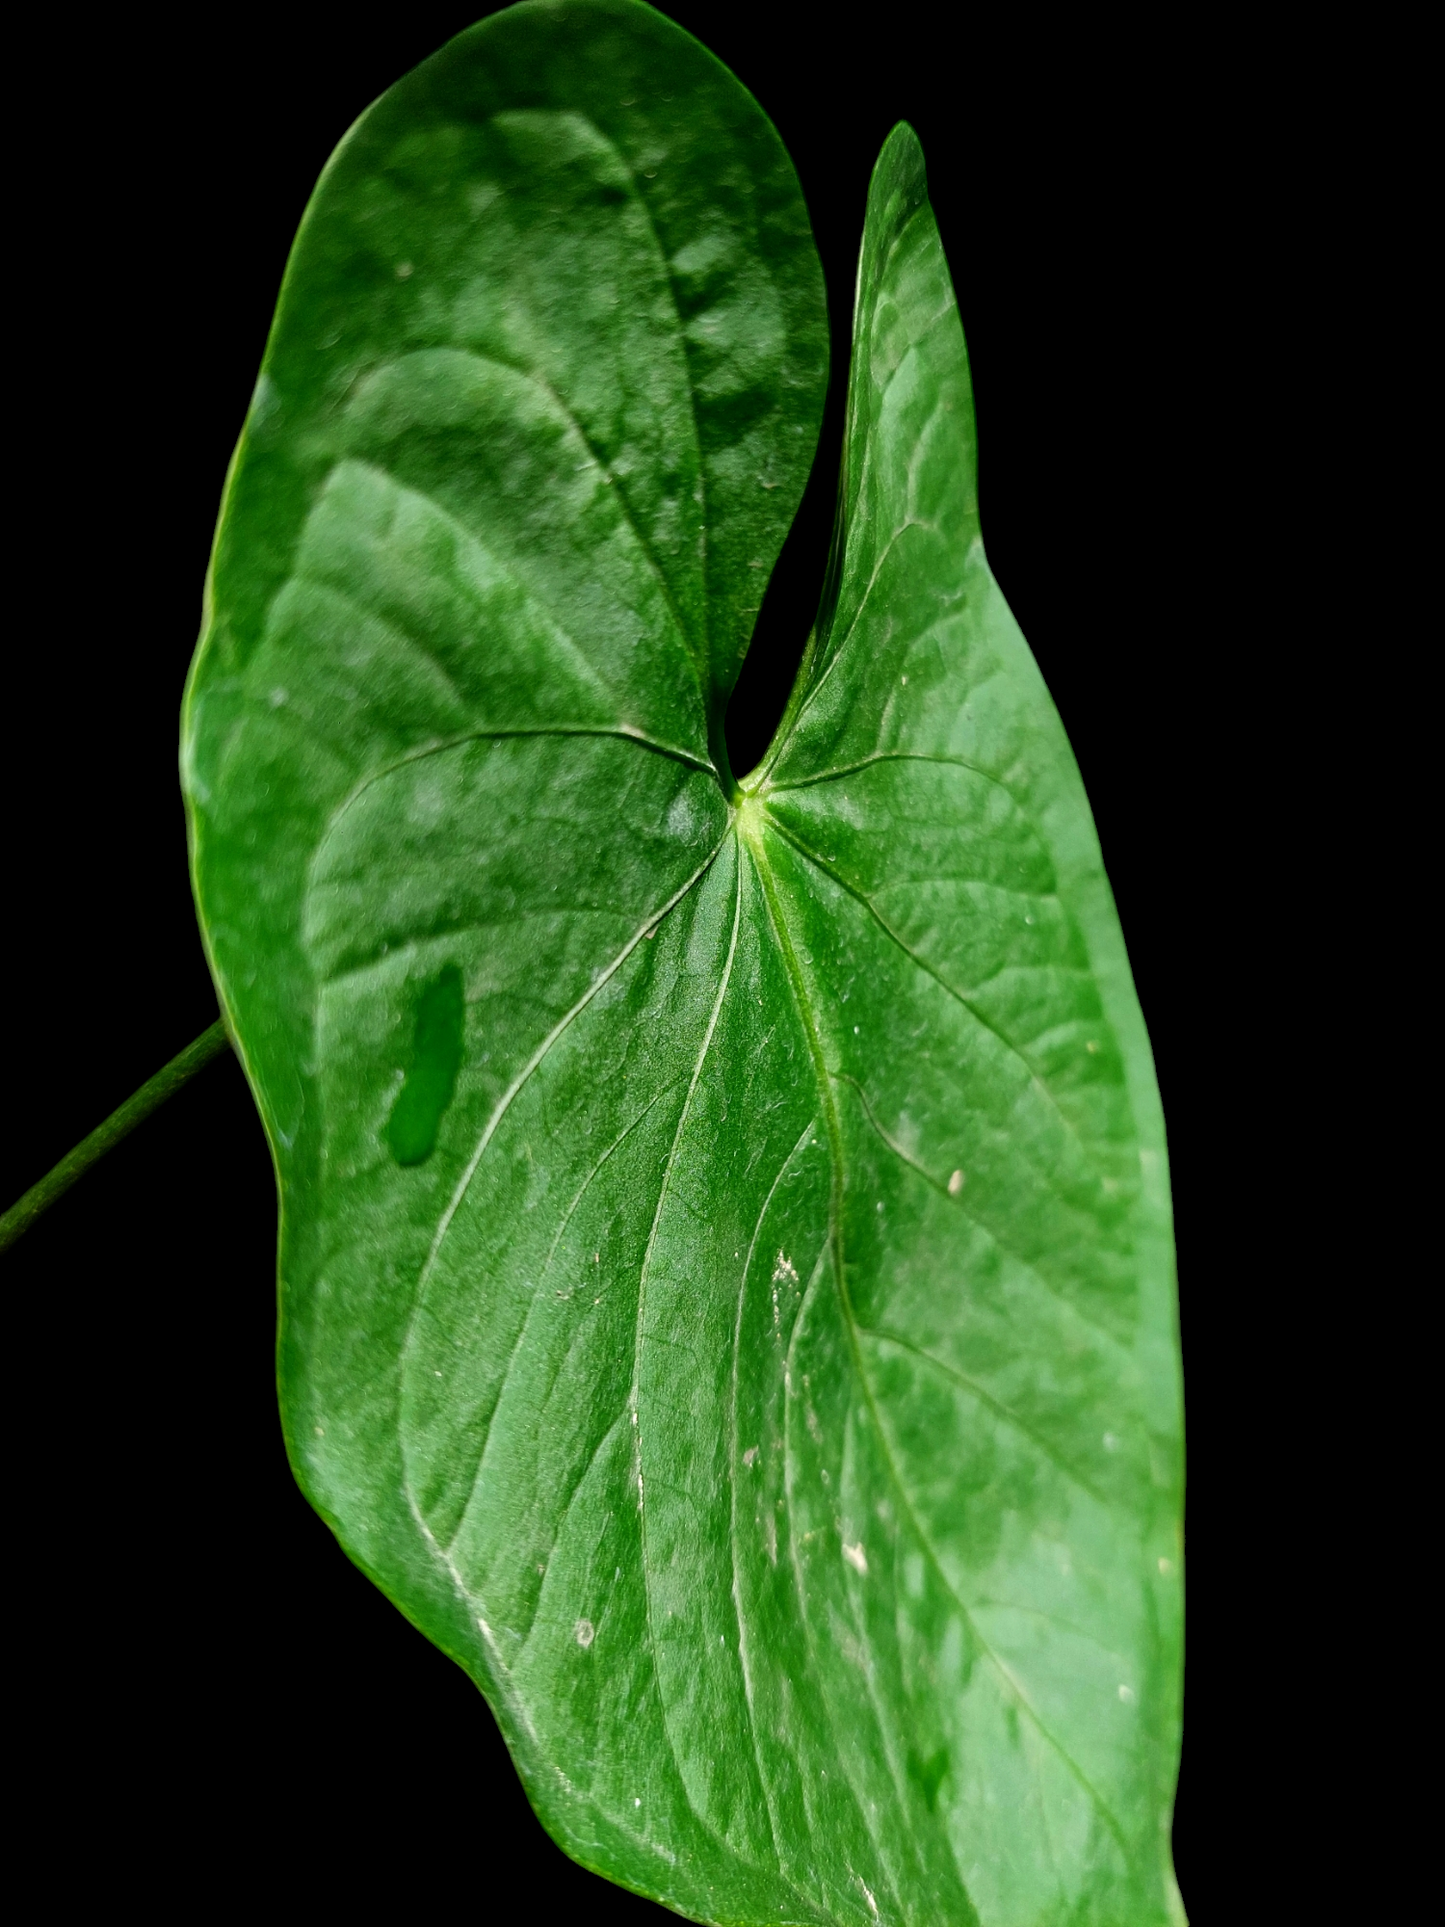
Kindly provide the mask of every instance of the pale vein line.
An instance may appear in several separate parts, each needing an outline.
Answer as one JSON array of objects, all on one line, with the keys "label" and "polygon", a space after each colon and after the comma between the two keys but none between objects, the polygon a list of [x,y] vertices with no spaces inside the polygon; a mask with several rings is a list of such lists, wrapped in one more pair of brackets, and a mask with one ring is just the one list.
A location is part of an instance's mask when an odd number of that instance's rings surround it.
[{"label": "pale vein line", "polygon": [[[843,523],[839,560],[838,600],[844,588],[857,509],[876,464],[875,444],[879,437],[877,412],[861,425],[862,395],[850,378],[847,414],[844,430]],[[844,651],[866,609],[882,565],[897,540],[909,526],[931,527],[910,513],[907,521],[891,535],[843,636],[834,647],[830,634],[826,645],[831,651],[822,673],[808,691],[790,721],[787,738],[767,757],[765,767],[770,770],[781,758],[801,726],[809,707]],[[957,310],[955,300],[938,309],[915,333],[906,352],[878,388],[879,408],[905,365],[940,323]],[[896,233],[877,266],[867,324],[871,325],[886,275],[911,226],[931,207],[926,198]],[[856,426],[861,426],[864,438],[863,452],[856,483],[848,487],[847,461]],[[865,331],[856,315],[853,336],[856,378],[857,349]],[[981,546],[981,538],[976,532],[969,545],[968,555]],[[939,411],[937,403],[925,427],[930,426]],[[922,440],[922,431],[915,439],[915,457]],[[872,357],[869,353],[869,380],[872,375]]]},{"label": "pale vein line", "polygon": [[318,845],[318,854],[346,812],[372,784],[408,765],[474,741],[560,737],[607,738],[624,740],[705,774],[717,775],[713,765],[685,748],[652,737],[632,725],[557,724],[522,727],[473,727],[445,738],[431,739],[370,771],[360,779],[333,812]]},{"label": "pale vein line", "polygon": [[[547,1563],[549,1567],[553,1551],[563,1536],[573,1509],[595,1466],[623,1426],[628,1414],[624,1407],[589,1453],[586,1463],[575,1481],[558,1518],[547,1547]],[[516,1634],[523,1652],[529,1647],[536,1628],[543,1586],[539,1586],[525,1630]],[[504,1544],[499,1550],[505,1553],[516,1549]],[[599,1631],[603,1622],[598,1620]]]},{"label": "pale vein line", "polygon": [[731,1523],[730,1546],[733,1577],[732,1590],[738,1632],[740,1665],[742,1669],[752,1744],[779,1869],[783,1864],[774,1804],[759,1745],[745,1615],[740,1594],[737,1454],[738,1440],[737,1417],[742,1322],[748,1279],[762,1227],[778,1188],[794,1159],[807,1145],[818,1119],[812,1118],[780,1167],[759,1211],[740,1275],[733,1344],[728,1432],[728,1456],[731,1492]]},{"label": "pale vein line", "polygon": [[[842,655],[866,609],[880,571],[891,550],[909,526],[924,526],[909,513],[907,520],[890,535],[842,637],[834,645],[831,633],[828,639],[829,656],[822,673],[808,691],[793,718],[788,740],[795,736],[810,706]],[[853,535],[853,524],[866,486],[876,464],[875,443],[878,437],[878,417],[875,411],[864,429],[863,455],[856,483],[848,492],[839,567],[837,600],[841,598],[846,581]],[[871,325],[883,279],[916,212],[897,233],[879,267],[869,319]],[[908,356],[904,355],[879,388],[878,400],[880,408]],[[854,407],[850,405],[845,430],[844,464],[856,416]],[[910,354],[935,323],[931,323],[910,346]],[[855,325],[854,344],[855,357],[860,332]],[[868,378],[872,380],[872,358],[870,352]],[[851,379],[849,402],[853,403]],[[858,400],[861,413],[861,391]]]},{"label": "pale vein line", "polygon": [[[540,1307],[544,1305],[543,1288],[559,1244],[578,1206],[598,1174],[615,1152],[676,1084],[676,1079],[656,1093],[597,1160],[562,1217],[501,1375],[496,1398],[486,1422],[486,1430],[479,1449],[467,1499],[460,1510],[457,1528],[446,1549],[451,1551],[461,1533],[480,1481],[496,1413],[502,1403],[513,1366]],[[580,1326],[574,1332],[572,1341],[553,1375],[552,1384],[570,1357],[580,1331]]]},{"label": "pale vein line", "polygon": [[1103,1645],[1088,1629],[1038,1607],[981,1596],[975,1603],[976,1610],[1012,1612],[1043,1620],[1077,1636],[1127,1671],[1136,1662]]},{"label": "pale vein line", "polygon": [[963,768],[1003,791],[1022,813],[1024,806],[1005,782],[985,769],[963,758],[897,750],[874,752],[848,765],[767,785],[766,793],[791,791],[841,779],[876,764],[891,762],[918,762],[944,767]]},{"label": "pale vein line", "polygon": [[[707,508],[708,480],[703,454],[691,363],[675,280],[653,216],[635,171],[623,151],[597,123],[589,118],[588,124],[608,150],[628,182],[633,203],[645,221],[656,253],[655,264],[669,291],[676,328],[676,335],[691,417],[698,478],[703,492],[703,513],[700,518],[701,566],[704,618],[704,651],[710,652],[709,598],[707,592],[708,527]],[[624,511],[654,571],[685,642],[690,633],[674,603],[662,570],[624,499]],[[614,486],[619,486],[568,407],[541,377],[529,376],[552,393],[587,448]],[[511,365],[488,356],[502,367]]]},{"label": "pale vein line", "polygon": [[[866,424],[862,460],[851,500],[855,509],[878,465],[877,454],[883,405],[906,365],[949,312],[948,302],[921,325],[909,342],[908,347],[883,380],[877,383],[877,397]],[[874,383],[874,356],[870,337],[887,277],[912,226],[932,212],[927,197],[896,231],[877,263],[867,317],[868,353],[867,378],[871,387]],[[860,384],[855,412],[853,386],[850,379],[848,421],[849,441],[855,420],[863,413],[864,395]],[[856,314],[852,343],[856,367],[859,347],[866,331]],[[846,549],[841,563],[846,567]],[[951,304],[956,313],[956,300]]]},{"label": "pale vein line", "polygon": [[1098,1504],[1107,1505],[1105,1499],[1049,1442],[1018,1414],[991,1394],[973,1379],[914,1341],[891,1329],[860,1324],[857,1328],[860,1336],[890,1344],[909,1352],[953,1381],[1031,1443],[1050,1460],[1067,1479]]},{"label": "pale vein line", "polygon": [[[529,380],[551,397],[605,478],[608,486],[615,488],[623,515],[654,577],[684,644],[689,641],[690,625],[685,622],[674,598],[672,590],[649,539],[644,533],[632,510],[623,481],[616,476],[570,406],[548,379],[534,371],[506,361],[495,355],[474,350],[464,350],[478,360],[486,361]],[[702,475],[702,459],[694,406],[693,413],[694,440],[700,479]],[[690,400],[692,391],[685,348],[682,355]],[[671,276],[663,259],[663,272],[672,291]],[[704,565],[702,586],[706,608],[706,578]],[[648,221],[656,243],[656,233],[649,216]],[[681,320],[678,316],[678,333],[682,336]]]},{"label": "pale vein line", "polygon": [[[524,1701],[512,1680],[512,1669],[507,1665],[491,1627],[484,1618],[478,1617],[476,1621],[496,1670],[493,1683],[497,1696],[523,1727],[533,1745],[539,1749],[534,1761],[536,1770],[550,1774],[555,1782],[576,1806],[596,1815],[608,1826],[617,1827],[619,1823],[615,1815],[606,1808],[595,1794],[583,1791],[556,1762],[541,1751],[542,1742],[533,1724]],[[639,1844],[676,1866],[676,1857],[656,1843],[639,1837]]]},{"label": "pale vein line", "polygon": [[561,1220],[548,1252],[541,1275],[543,1281],[551,1267],[557,1247],[583,1197],[601,1170],[623,1143],[641,1124],[659,1102],[675,1088],[679,1080],[675,1078],[661,1087],[601,1155],[572,1200]]},{"label": "pale vein line", "polygon": [[776,885],[760,846],[749,839],[750,851],[793,994],[815,1069],[831,1153],[828,1237],[796,1317],[790,1337],[785,1373],[784,1469],[789,1521],[789,1548],[806,1641],[820,1685],[820,1698],[834,1738],[835,1757],[840,1761],[871,1841],[880,1872],[886,1875],[897,1896],[900,1884],[881,1838],[868,1817],[872,1807],[853,1778],[844,1748],[838,1744],[838,1735],[806,1605],[807,1590],[801,1568],[792,1499],[792,1370],[796,1344],[803,1325],[808,1302],[825,1269],[825,1258],[831,1248],[840,1277],[839,1232],[842,1163],[839,1137],[832,1111],[832,1092],[825,1075],[819,1075],[817,1044],[806,1008],[799,998],[795,977],[797,962],[775,898]]},{"label": "pale vein line", "polygon": [[[800,705],[789,736],[796,735],[809,709],[841,658],[867,608],[878,577],[894,548],[909,528],[927,525],[911,517],[891,533],[876,562],[867,584],[844,633],[833,647],[830,636],[831,653],[822,671]],[[916,638],[905,638],[909,643]]]},{"label": "pale vein line", "polygon": [[[581,998],[560,1018],[507,1088],[497,1104],[441,1218],[418,1281],[415,1304],[419,1306],[423,1292],[443,1240],[488,1147],[512,1103],[562,1035],[608,983],[635,950],[687,894],[711,866],[726,840],[726,835],[661,909],[646,919],[615,958],[598,975]],[[415,1309],[401,1350],[409,1351],[415,1316]]]},{"label": "pale vein line", "polygon": [[[381,597],[371,602],[323,575],[309,570],[304,555],[273,601],[272,610],[293,583],[338,604],[353,622],[358,614],[366,622],[385,632],[388,652],[398,644],[414,653],[443,686],[442,695],[463,714],[470,705],[461,685],[433,646],[406,621],[398,620]],[[400,491],[404,488],[393,476],[369,463],[355,462],[356,467],[379,476],[389,488]],[[581,659],[592,681],[600,683],[604,694],[615,699],[616,692],[603,682],[593,667]],[[408,489],[454,527],[460,526],[429,498]],[[362,537],[365,546],[374,553],[386,542]],[[332,478],[350,464],[343,460],[331,472]],[[345,510],[337,507],[338,519],[349,520]],[[568,648],[576,651],[576,645],[564,635]],[[330,508],[324,494],[320,506]]]},{"label": "pale vein line", "polygon": [[[807,1607],[808,1590],[802,1568],[793,1498],[795,1455],[792,1443],[795,1397],[792,1391],[795,1350],[814,1291],[825,1273],[833,1235],[831,1221],[829,1232],[796,1315],[790,1335],[785,1370],[784,1441],[784,1489],[788,1510],[790,1559],[805,1640],[819,1690],[819,1699],[833,1739],[834,1757],[841,1764],[853,1801],[872,1843],[878,1873],[888,1879],[895,1901],[901,1906],[900,1883],[882,1837],[869,1818],[877,1806],[867,1798],[850,1769],[846,1749],[840,1744],[838,1727],[826,1682],[826,1674],[819,1661],[817,1641]],[[835,1179],[829,1189],[836,1189]]]},{"label": "pale vein line", "polygon": [[769,813],[769,818],[783,838],[850,897],[861,905],[876,921],[885,934],[915,966],[934,981],[976,1021],[981,1028],[997,1039],[1027,1072],[1031,1086],[1042,1096],[1074,1143],[1092,1175],[1102,1178],[1077,1129],[1026,1054],[970,1000],[912,948],[881,912],[873,900],[824,857],[811,849],[779,818]]},{"label": "pale vein line", "polygon": [[664,1733],[678,1781],[688,1805],[705,1832],[734,1857],[749,1864],[714,1827],[708,1817],[698,1810],[677,1752],[657,1663],[660,1645],[653,1622],[648,1547],[648,1521],[643,1476],[639,1377],[647,1278],[683,1133],[723,1004],[735,956],[741,912],[741,863],[737,865],[733,927],[724,970],[663,1174],[658,1199],[639,1276],[637,1312],[634,1331],[634,1368],[629,1402],[634,1422],[636,1475],[638,1483],[639,1536],[644,1582],[644,1599],[648,1636],[662,1709]]},{"label": "pale vein line", "polygon": [[[1047,1727],[1014,1675],[983,1637],[968,1608],[945,1572],[938,1554],[915,1511],[894,1457],[858,1340],[858,1328],[848,1291],[842,1255],[841,1210],[835,1211],[833,1261],[838,1295],[858,1380],[878,1428],[884,1459],[902,1508],[939,1581],[1001,1680],[1008,1686],[1031,1721],[1094,1804],[1129,1863],[1123,1832],[1111,1810],[1068,1752]],[[791,980],[795,1000],[809,1042],[835,1160],[834,1198],[841,1204],[843,1145],[841,1126],[833,1099],[832,1084],[799,963],[777,900],[777,886],[758,846],[753,845],[756,862]]]},{"label": "pale vein line", "polygon": [[1029,1258],[1002,1237],[992,1225],[988,1224],[948,1191],[947,1184],[914,1158],[880,1123],[859,1081],[846,1072],[829,1072],[838,1082],[847,1084],[855,1091],[866,1120],[886,1147],[904,1164],[936,1190],[999,1250],[1019,1264],[1058,1302],[1116,1350],[1124,1350],[1117,1338],[1104,1327],[1092,1319]]},{"label": "pale vein line", "polygon": [[[866,1614],[860,1619],[857,1607],[862,1591],[861,1579],[851,1580],[845,1576],[844,1593],[855,1634],[861,1648],[870,1654],[870,1664],[860,1668],[882,1742],[900,1811],[908,1811],[907,1769],[897,1752],[897,1722],[888,1720],[879,1694],[872,1657],[873,1643],[868,1631]],[[845,1418],[842,1451],[839,1468],[839,1497],[850,1488],[849,1464],[855,1457],[858,1432],[856,1403],[850,1398],[848,1414]],[[921,1877],[926,1871],[920,1859],[914,1858],[915,1873]],[[904,1839],[913,1846],[911,1829]],[[902,1670],[902,1655],[899,1651],[895,1656]]]},{"label": "pale vein line", "polygon": [[[517,569],[513,562],[492,550],[480,536],[433,495],[408,483],[380,463],[353,456],[339,460],[330,472],[332,477],[348,466],[376,476],[398,495],[421,503],[458,538],[463,546],[474,549],[543,616],[554,632],[548,643],[558,640],[570,651],[583,676],[615,702],[618,694],[610,681],[586,653],[531,580]],[[422,638],[389,614],[380,614],[321,576],[304,574],[291,578],[325,589],[408,639],[457,688],[454,680]],[[360,537],[374,550],[399,546],[394,532],[382,538]],[[484,589],[462,582],[473,605],[485,599]],[[390,505],[390,528],[395,529],[396,511],[395,504]],[[467,351],[456,351],[472,359],[493,359],[472,355]]]},{"label": "pale vein line", "polygon": [[620,149],[604,134],[619,163],[628,176],[635,202],[647,223],[670,294],[679,342],[692,421],[698,477],[703,496],[700,524],[702,581],[704,617],[704,645],[707,657],[707,673],[711,678],[711,604],[708,592],[709,532],[709,479],[704,458],[692,367],[676,282],[650,207],[634,171]]},{"label": "pale vein line", "polygon": [[[614,960],[549,1033],[497,1104],[439,1226],[418,1280],[398,1359],[401,1366],[409,1354],[425,1287],[443,1239],[488,1146],[512,1102],[570,1024],[585,1009],[636,948],[656,928],[708,870],[726,841],[725,836],[700,866],[658,912],[648,919]],[[403,1492],[409,1512],[434,1557],[448,1575],[455,1590],[477,1621],[500,1673],[498,1685],[535,1741],[535,1730],[489,1626],[474,1611],[477,1602],[450,1552],[441,1546],[419,1506],[406,1463],[403,1443]],[[604,1808],[590,1796],[578,1796],[614,1824]],[[735,1852],[725,1841],[719,1841],[727,1852]],[[566,1777],[556,1768],[560,1780]]]},{"label": "pale vein line", "polygon": [[395,961],[404,950],[417,950],[455,937],[517,926],[531,921],[544,922],[561,918],[574,919],[598,917],[614,923],[621,920],[621,913],[603,906],[560,902],[547,906],[523,909],[511,908],[488,917],[465,918],[433,925],[424,930],[412,930],[379,940],[383,947],[354,962],[345,962],[326,972],[317,972],[317,982],[324,988],[332,988]]}]

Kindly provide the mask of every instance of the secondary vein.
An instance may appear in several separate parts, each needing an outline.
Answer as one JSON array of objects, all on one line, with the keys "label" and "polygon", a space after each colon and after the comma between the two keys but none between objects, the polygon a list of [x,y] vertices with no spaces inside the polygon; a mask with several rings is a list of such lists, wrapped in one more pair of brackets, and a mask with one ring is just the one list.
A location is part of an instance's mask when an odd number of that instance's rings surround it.
[{"label": "secondary vein", "polygon": [[804,843],[785,823],[769,812],[769,821],[794,849],[869,913],[892,943],[922,972],[935,982],[1022,1065],[1034,1087],[1049,1106],[1095,1176],[1100,1177],[1077,1130],[1038,1071],[1025,1054],[966,994],[956,988],[930,963],[917,953],[888,921],[869,896],[832,863]]},{"label": "secondary vein", "polygon": [[837,1294],[858,1382],[877,1429],[881,1454],[903,1511],[941,1586],[952,1600],[979,1647],[1032,1724],[1094,1804],[1127,1861],[1128,1851],[1123,1832],[1110,1808],[1060,1741],[1053,1735],[1014,1676],[985,1639],[944,1568],[936,1548],[917,1515],[893,1455],[859,1342],[859,1327],[850,1300],[843,1261],[841,1214],[844,1151],[841,1123],[834,1096],[834,1083],[828,1068],[802,969],[783,914],[780,893],[758,836],[748,838],[812,1056],[833,1155],[833,1261]]}]

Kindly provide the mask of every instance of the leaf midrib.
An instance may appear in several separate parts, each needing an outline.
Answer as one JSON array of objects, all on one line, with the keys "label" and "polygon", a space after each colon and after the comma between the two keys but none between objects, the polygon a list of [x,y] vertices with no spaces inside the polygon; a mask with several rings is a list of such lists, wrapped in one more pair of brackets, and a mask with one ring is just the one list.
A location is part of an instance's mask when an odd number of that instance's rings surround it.
[{"label": "leaf midrib", "polygon": [[[1038,1714],[1023,1689],[983,1635],[943,1567],[938,1554],[915,1511],[896,1461],[859,1344],[860,1328],[848,1289],[842,1251],[841,1208],[844,1158],[842,1130],[821,1037],[808,996],[806,982],[783,915],[780,890],[767,858],[760,834],[750,829],[744,832],[774,928],[813,1064],[832,1154],[833,1172],[830,1188],[830,1230],[835,1284],[857,1381],[875,1427],[887,1471],[909,1525],[937,1577],[1002,1683],[1090,1800],[1111,1833],[1127,1866],[1131,1864],[1124,1833],[1115,1815],[1084,1772]],[[950,1839],[949,1846],[962,1887],[968,1892]]]}]

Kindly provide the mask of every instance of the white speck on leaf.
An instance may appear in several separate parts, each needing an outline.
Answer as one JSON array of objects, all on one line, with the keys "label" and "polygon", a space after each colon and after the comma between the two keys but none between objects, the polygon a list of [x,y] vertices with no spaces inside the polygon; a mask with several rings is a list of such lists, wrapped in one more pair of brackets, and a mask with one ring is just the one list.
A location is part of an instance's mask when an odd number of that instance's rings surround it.
[{"label": "white speck on leaf", "polygon": [[746,1450],[743,1454],[743,1462],[747,1467],[751,1468],[757,1459],[759,1450],[758,1446],[754,1445]]},{"label": "white speck on leaf", "polygon": [[955,1169],[948,1180],[947,1189],[950,1196],[957,1196],[964,1187],[965,1179],[964,1174],[961,1169]]},{"label": "white speck on leaf", "polygon": [[1111,1452],[1117,1451],[1120,1442],[1116,1435],[1109,1432],[1105,1432],[1102,1439],[1102,1443],[1105,1450]]},{"label": "white speck on leaf", "polygon": [[1134,1691],[1125,1684],[1120,1684],[1118,1688],[1118,1696],[1121,1702],[1128,1704],[1133,1704],[1136,1697]]},{"label": "white speck on leaf", "polygon": [[574,1628],[574,1636],[578,1645],[585,1650],[590,1647],[595,1637],[595,1627],[589,1619],[583,1617],[578,1620]]},{"label": "white speck on leaf", "polygon": [[860,1575],[867,1576],[868,1566],[865,1552],[861,1543],[851,1545],[844,1541],[842,1549],[844,1558],[849,1562]]}]

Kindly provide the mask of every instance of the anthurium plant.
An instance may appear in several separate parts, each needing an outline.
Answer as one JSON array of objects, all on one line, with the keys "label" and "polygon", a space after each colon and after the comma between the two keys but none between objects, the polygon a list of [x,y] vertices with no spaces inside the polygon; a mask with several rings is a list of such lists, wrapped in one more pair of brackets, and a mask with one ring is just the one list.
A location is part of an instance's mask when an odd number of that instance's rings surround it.
[{"label": "anthurium plant", "polygon": [[1168,1854],[1180,1711],[1182,1454],[1173,1261],[1163,1125],[1148,1043],[1086,798],[1061,723],[987,563],[979,525],[969,362],[916,137],[899,125],[879,156],[865,212],[834,544],[796,685],[763,762],[738,780],[722,723],[769,577],[812,468],[829,370],[823,278],[795,170],[762,109],[703,46],[638,0],[529,0],[458,36],[365,113],[329,162],[301,225],[222,508],[181,740],[195,898],[224,1022],[5,1221],[12,1236],[111,1139],[228,1040],[244,1065],[275,1159],[281,1206],[279,1384],[294,1473],[351,1557],[487,1696],[543,1824],[583,1864],[702,1923],[1152,1927],[1183,1921]]}]

